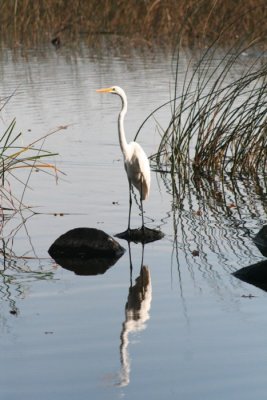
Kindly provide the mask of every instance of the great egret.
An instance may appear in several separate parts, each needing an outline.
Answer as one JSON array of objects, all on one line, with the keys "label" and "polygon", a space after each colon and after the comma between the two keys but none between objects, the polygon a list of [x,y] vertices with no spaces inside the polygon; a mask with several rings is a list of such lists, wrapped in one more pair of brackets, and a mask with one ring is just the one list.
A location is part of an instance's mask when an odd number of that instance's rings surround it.
[{"label": "great egret", "polygon": [[151,182],[149,161],[142,147],[136,142],[127,143],[124,128],[124,118],[127,111],[127,98],[123,89],[117,86],[113,86],[109,88],[98,89],[97,92],[117,94],[121,98],[122,106],[118,119],[118,125],[119,141],[124,160],[124,164],[128,179],[129,185],[129,206],[128,227],[128,231],[130,231],[130,222],[132,202],[131,190],[133,185],[136,187],[140,194],[140,199],[142,218],[142,228],[144,231],[144,225],[143,206],[142,201],[148,198],[150,189],[150,180]]}]

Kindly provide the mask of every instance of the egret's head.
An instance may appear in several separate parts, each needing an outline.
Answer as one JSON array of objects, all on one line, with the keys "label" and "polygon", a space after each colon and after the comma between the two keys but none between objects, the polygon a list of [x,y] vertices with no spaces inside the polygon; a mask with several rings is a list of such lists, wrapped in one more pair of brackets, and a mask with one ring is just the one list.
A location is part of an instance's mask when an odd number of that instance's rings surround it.
[{"label": "egret's head", "polygon": [[118,86],[111,86],[113,87],[105,88],[104,88],[96,90],[98,92],[105,93],[109,93],[116,94],[122,97],[126,96],[125,95],[124,91],[123,90],[123,89]]}]

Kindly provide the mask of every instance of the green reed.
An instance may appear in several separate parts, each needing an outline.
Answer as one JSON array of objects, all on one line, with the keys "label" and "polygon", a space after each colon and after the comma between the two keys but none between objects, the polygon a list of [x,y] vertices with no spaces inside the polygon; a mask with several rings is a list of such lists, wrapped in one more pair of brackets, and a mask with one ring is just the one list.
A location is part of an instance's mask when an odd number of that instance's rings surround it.
[{"label": "green reed", "polygon": [[[196,53],[189,59],[187,71],[183,75],[179,73],[180,63],[180,47],[177,51],[175,74],[174,99],[157,109],[171,106],[172,116],[168,126],[161,134],[161,139],[157,153],[152,158],[158,168],[168,170],[173,173],[178,172],[184,179],[189,177],[191,173],[229,173],[233,175],[237,173],[255,175],[265,172],[267,165],[267,63],[264,54],[255,48],[255,41],[245,46],[246,40],[237,42],[226,51],[219,47],[217,40],[197,58]],[[257,57],[246,57],[252,50],[257,52]],[[238,68],[238,77],[234,78],[236,65]]]}]

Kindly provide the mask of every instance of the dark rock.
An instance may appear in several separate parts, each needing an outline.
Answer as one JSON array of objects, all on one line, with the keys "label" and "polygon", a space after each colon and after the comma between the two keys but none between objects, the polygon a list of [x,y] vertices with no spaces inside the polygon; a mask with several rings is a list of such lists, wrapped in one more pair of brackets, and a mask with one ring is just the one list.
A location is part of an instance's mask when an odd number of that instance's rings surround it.
[{"label": "dark rock", "polygon": [[127,242],[143,243],[143,244],[151,242],[162,239],[164,235],[161,231],[144,227],[145,228],[133,229],[127,230],[121,233],[116,234],[115,236],[122,239],[129,241]]},{"label": "dark rock", "polygon": [[263,256],[267,257],[267,225],[264,225],[257,234],[253,240],[255,244],[258,248],[259,249]]},{"label": "dark rock", "polygon": [[124,254],[125,250],[122,246],[110,236],[103,231],[93,228],[75,228],[60,236],[51,246],[48,251],[49,255],[54,259],[56,263],[66,269],[74,272],[78,275],[94,275],[106,273],[106,270],[116,263],[119,258]]},{"label": "dark rock", "polygon": [[265,260],[260,262],[243,268],[233,273],[234,276],[243,281],[251,284],[266,291],[267,291],[267,259],[265,262]]},{"label": "dark rock", "polygon": [[84,256],[97,258],[99,257],[103,258],[112,257],[120,257],[126,250],[114,239],[103,231],[93,228],[75,228],[60,236],[51,246],[48,251],[51,257],[58,256]]}]

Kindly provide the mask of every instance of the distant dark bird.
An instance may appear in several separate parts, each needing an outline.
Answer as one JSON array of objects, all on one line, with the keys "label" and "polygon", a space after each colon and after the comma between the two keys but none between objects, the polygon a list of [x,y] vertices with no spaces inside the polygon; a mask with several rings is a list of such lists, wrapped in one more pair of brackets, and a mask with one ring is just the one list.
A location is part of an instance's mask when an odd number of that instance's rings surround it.
[{"label": "distant dark bird", "polygon": [[59,36],[54,37],[51,41],[51,44],[57,49],[59,49],[61,45],[61,41]]}]

